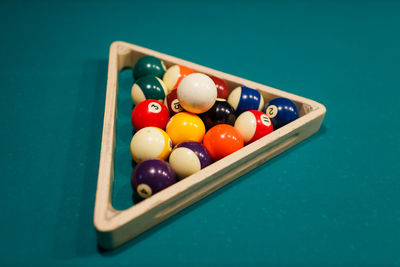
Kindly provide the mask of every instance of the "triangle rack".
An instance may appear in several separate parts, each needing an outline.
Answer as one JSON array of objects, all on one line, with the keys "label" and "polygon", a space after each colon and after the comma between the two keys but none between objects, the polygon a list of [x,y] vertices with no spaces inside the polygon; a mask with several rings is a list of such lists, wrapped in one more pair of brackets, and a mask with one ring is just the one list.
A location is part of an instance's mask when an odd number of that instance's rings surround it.
[{"label": "triangle rack", "polygon": [[[155,225],[159,223],[253,169],[317,132],[322,123],[326,110],[323,105],[314,101],[273,88],[237,77],[161,53],[131,44],[118,41],[113,43],[110,47],[107,88],[98,180],[94,213],[94,224],[97,231],[99,245],[105,249],[112,249],[119,246]],[[187,66],[198,72],[213,75],[224,79],[228,84],[230,89],[243,85],[257,89],[262,93],[266,103],[276,97],[285,97],[290,99],[297,105],[300,115],[298,119],[235,152],[143,201],[125,210],[116,210],[112,205],[112,190],[114,178],[114,165],[116,130],[116,113],[118,86],[118,72],[125,68],[133,68],[137,60],[144,55],[152,55],[164,61],[167,67],[176,64]]]}]

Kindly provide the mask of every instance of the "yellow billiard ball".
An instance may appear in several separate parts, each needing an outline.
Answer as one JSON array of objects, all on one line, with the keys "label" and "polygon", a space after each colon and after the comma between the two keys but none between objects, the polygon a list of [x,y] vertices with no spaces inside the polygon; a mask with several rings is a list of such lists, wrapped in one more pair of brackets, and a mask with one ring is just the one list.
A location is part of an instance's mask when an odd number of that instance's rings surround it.
[{"label": "yellow billiard ball", "polygon": [[186,112],[180,112],[171,117],[166,127],[166,131],[168,135],[171,139],[173,144],[176,145],[186,141],[191,141],[202,142],[205,132],[205,126],[203,122],[200,117],[194,114]]}]

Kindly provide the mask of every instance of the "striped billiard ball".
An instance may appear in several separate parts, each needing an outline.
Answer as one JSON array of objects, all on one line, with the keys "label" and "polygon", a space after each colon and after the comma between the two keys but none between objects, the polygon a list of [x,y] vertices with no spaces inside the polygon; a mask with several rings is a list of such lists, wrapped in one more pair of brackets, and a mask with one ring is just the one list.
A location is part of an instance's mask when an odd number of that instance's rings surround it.
[{"label": "striped billiard ball", "polygon": [[147,99],[152,99],[157,100],[163,103],[167,94],[167,90],[165,85],[161,79],[155,76],[150,76],[150,75],[141,78],[134,83],[131,90],[131,96],[133,101],[136,105],[143,101]]},{"label": "striped billiard ball", "polygon": [[170,92],[174,89],[176,89],[183,78],[190,74],[195,73],[192,69],[182,65],[173,65],[166,71],[163,77],[163,80],[168,90],[168,92]]},{"label": "striped billiard ball", "polygon": [[245,111],[252,110],[257,110],[261,111],[264,105],[264,100],[261,94],[258,90],[250,88],[245,86],[241,86],[234,89],[230,94],[228,98],[228,103],[235,109],[236,113],[236,115],[239,115]]},{"label": "striped billiard ball", "polygon": [[166,132],[159,128],[155,127],[145,127],[135,133],[132,139],[130,144],[130,148],[131,154],[133,159],[138,163],[144,160],[155,158],[166,160],[171,152],[172,150],[172,143],[170,138]]},{"label": "striped billiard ball", "polygon": [[207,150],[200,142],[189,141],[178,144],[173,150],[170,155],[169,160],[170,165],[177,175],[178,179],[182,179],[195,173],[204,168],[212,163],[212,160]]},{"label": "striped billiard ball", "polygon": [[272,132],[273,130],[273,126],[271,121],[269,117],[264,113],[260,111],[256,110],[249,110],[251,111],[246,111],[241,114],[236,120],[234,126],[241,134],[244,140],[245,145],[251,143]]}]

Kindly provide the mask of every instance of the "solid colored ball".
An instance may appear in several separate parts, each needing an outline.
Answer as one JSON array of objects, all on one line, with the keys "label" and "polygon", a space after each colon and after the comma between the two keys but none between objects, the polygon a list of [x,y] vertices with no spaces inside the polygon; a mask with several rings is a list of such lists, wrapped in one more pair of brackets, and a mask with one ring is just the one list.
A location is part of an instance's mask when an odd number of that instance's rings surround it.
[{"label": "solid colored ball", "polygon": [[179,102],[178,98],[177,97],[177,89],[173,89],[167,96],[165,102],[171,116],[175,115],[175,114],[183,111],[183,109]]},{"label": "solid colored ball", "polygon": [[234,126],[241,134],[244,140],[244,143],[247,144],[251,143],[272,132],[273,130],[273,126],[271,121],[266,114],[260,111],[256,110],[249,110],[251,111],[246,111],[241,114],[236,120]]},{"label": "solid colored ball", "polygon": [[239,131],[230,125],[224,124],[220,124],[213,127],[206,133],[204,137],[203,144],[207,149],[213,161],[216,161],[225,157],[231,154],[240,149],[244,146],[244,142],[242,137]]},{"label": "solid colored ball", "polygon": [[205,132],[205,127],[203,121],[197,115],[186,112],[181,112],[171,117],[166,127],[166,131],[170,137],[174,145],[187,141],[192,141],[201,142],[204,136]]},{"label": "solid colored ball", "polygon": [[264,100],[261,94],[258,90],[250,88],[245,86],[241,86],[234,89],[230,94],[228,98],[228,101],[236,111],[236,115],[240,115],[242,112],[250,110],[257,110],[261,111],[264,105]]},{"label": "solid colored ball", "polygon": [[169,113],[167,107],[162,103],[156,100],[150,99],[144,101],[143,101],[136,105],[132,112],[131,117],[131,121],[134,128],[137,131],[143,128],[151,126],[157,127],[164,130],[169,120]]},{"label": "solid colored ball", "polygon": [[191,69],[182,65],[173,65],[166,71],[163,77],[163,80],[168,90],[168,92],[170,92],[174,89],[176,89],[183,78],[190,74],[194,73],[194,70]]},{"label": "solid colored ball", "polygon": [[166,69],[165,65],[163,61],[153,56],[142,56],[136,63],[133,70],[133,74],[136,81],[137,80],[142,77],[149,75],[156,76],[162,79]]},{"label": "solid colored ball", "polygon": [[134,160],[138,163],[144,160],[155,158],[166,160],[168,157],[172,149],[172,143],[170,138],[165,131],[159,128],[155,127],[145,127],[135,133],[132,139],[130,144],[130,148],[131,154]]},{"label": "solid colored ball", "polygon": [[299,115],[298,110],[295,104],[295,103],[288,99],[286,98],[280,97],[272,100],[268,103],[264,109],[264,112],[270,117],[275,129],[277,129],[299,118]]},{"label": "solid colored ball", "polygon": [[206,148],[202,144],[198,142],[189,141],[181,143],[174,148],[170,155],[169,160],[170,165],[177,175],[178,179],[182,179],[193,174],[211,164],[212,160]]},{"label": "solid colored ball", "polygon": [[198,73],[193,73],[183,78],[179,85],[177,89],[177,95],[180,103],[183,108],[188,111],[194,113],[201,113],[205,112],[211,108],[214,104],[216,100],[217,96],[217,90],[215,84],[211,78],[204,74]]},{"label": "solid colored ball", "polygon": [[145,76],[136,81],[132,87],[131,92],[131,96],[133,101],[136,105],[143,101],[147,99],[153,99],[158,100],[163,103],[167,94],[167,90],[165,85],[161,79],[155,76]]},{"label": "solid colored ball", "polygon": [[157,159],[150,159],[140,162],[135,168],[132,174],[131,179],[131,185],[134,191],[142,198],[147,198],[176,183],[176,176],[170,165],[164,161]]},{"label": "solid colored ball", "polygon": [[214,82],[216,86],[217,90],[217,98],[227,99],[229,95],[229,88],[226,82],[220,78],[213,76],[209,76]]},{"label": "solid colored ball", "polygon": [[218,97],[213,107],[206,112],[199,115],[203,121],[205,125],[207,130],[208,130],[214,126],[220,124],[228,124],[233,126],[235,122],[236,118],[235,111],[231,105],[224,99],[220,99]]}]

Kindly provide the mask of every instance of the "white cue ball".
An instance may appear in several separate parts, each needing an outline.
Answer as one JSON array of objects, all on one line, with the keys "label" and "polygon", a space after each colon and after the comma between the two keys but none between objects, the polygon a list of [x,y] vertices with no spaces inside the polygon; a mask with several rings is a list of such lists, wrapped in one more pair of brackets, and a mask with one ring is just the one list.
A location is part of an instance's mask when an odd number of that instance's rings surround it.
[{"label": "white cue ball", "polygon": [[193,113],[203,113],[209,110],[214,104],[216,100],[217,96],[217,90],[215,84],[212,79],[208,76],[204,74],[198,73],[194,73],[184,77],[178,86],[177,91],[177,95],[180,105],[186,110]]}]

